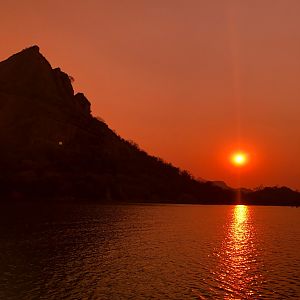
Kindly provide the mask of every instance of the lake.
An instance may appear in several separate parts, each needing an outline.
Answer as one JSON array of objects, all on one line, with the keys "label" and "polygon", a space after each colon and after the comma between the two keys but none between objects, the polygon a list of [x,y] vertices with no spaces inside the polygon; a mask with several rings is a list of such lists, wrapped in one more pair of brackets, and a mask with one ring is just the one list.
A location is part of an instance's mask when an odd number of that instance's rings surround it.
[{"label": "lake", "polygon": [[96,205],[63,204],[59,205],[24,205],[2,206],[0,216],[0,299],[172,299],[300,299],[300,209],[287,207],[228,206],[174,205]]}]

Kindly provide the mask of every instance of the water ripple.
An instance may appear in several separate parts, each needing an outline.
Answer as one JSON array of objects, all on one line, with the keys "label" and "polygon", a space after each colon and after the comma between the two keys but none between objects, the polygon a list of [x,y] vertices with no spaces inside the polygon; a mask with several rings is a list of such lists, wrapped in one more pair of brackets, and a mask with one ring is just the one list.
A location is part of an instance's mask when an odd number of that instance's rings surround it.
[{"label": "water ripple", "polygon": [[231,206],[182,206],[178,205],[160,206],[114,206],[81,205],[77,206],[56,206],[39,209],[38,214],[29,207],[7,209],[0,217],[0,299],[163,299],[300,299],[300,221],[299,210],[290,208]]}]

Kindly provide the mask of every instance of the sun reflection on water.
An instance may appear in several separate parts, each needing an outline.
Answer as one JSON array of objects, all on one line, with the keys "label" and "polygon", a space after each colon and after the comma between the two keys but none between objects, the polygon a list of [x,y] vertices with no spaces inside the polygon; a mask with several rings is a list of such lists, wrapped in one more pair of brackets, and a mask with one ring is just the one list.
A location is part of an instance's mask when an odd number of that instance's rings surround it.
[{"label": "sun reflection on water", "polygon": [[216,255],[219,260],[217,268],[213,273],[218,286],[216,288],[222,291],[224,299],[251,299],[255,294],[256,288],[261,279],[257,267],[257,252],[255,240],[255,229],[252,223],[251,217],[250,208],[244,205],[236,205],[231,212],[231,214],[227,226],[226,235],[222,243],[221,248]]},{"label": "sun reflection on water", "polygon": [[236,207],[235,205],[234,211],[235,223],[239,225],[240,224],[247,220],[248,216],[248,207],[244,205],[237,205]]}]

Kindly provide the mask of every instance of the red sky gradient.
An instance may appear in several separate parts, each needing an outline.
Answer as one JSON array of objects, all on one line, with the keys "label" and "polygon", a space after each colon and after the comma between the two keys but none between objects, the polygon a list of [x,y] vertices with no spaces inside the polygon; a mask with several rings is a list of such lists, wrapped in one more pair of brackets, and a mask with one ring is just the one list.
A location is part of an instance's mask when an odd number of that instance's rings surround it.
[{"label": "red sky gradient", "polygon": [[191,172],[194,176],[212,180],[224,180],[230,185],[236,186],[237,170],[229,164],[229,156],[232,151],[242,149],[250,154],[250,163],[241,171],[241,185],[249,187],[264,185],[286,185],[300,190],[300,4],[300,0],[247,0],[241,1],[207,0],[118,0],[74,0],[70,1],[52,0],[5,0],[1,2],[0,18],[1,22],[0,31],[1,41],[0,56],[2,60],[28,46],[38,44],[42,52],[54,67],[59,66],[75,78],[75,90],[84,92],[91,102],[93,114],[102,118],[123,137],[136,141],[144,150]]}]

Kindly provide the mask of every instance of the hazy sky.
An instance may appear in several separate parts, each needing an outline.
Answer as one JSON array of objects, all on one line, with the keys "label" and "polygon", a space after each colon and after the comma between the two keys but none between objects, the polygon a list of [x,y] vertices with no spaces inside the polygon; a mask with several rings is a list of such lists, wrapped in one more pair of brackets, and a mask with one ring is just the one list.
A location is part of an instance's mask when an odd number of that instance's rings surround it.
[{"label": "hazy sky", "polygon": [[212,180],[224,180],[231,185],[236,185],[236,170],[227,161],[231,151],[241,148],[250,153],[251,162],[242,172],[242,185],[252,187],[263,185],[287,185],[300,190],[300,4],[299,0],[133,0],[18,0],[2,0],[0,14],[0,61],[30,45],[38,44],[42,52],[54,67],[58,66],[75,78],[75,90],[84,92],[91,102],[93,114],[102,118],[123,137],[134,140],[145,150],[191,172],[194,176]]}]

